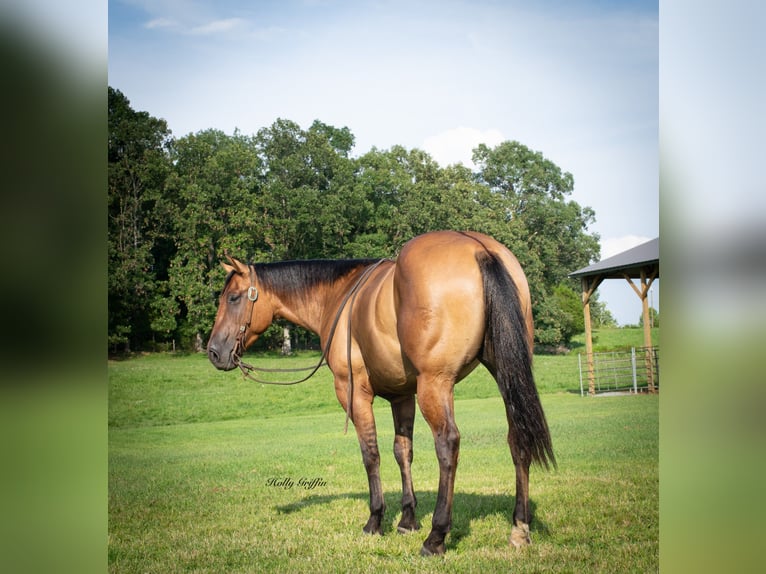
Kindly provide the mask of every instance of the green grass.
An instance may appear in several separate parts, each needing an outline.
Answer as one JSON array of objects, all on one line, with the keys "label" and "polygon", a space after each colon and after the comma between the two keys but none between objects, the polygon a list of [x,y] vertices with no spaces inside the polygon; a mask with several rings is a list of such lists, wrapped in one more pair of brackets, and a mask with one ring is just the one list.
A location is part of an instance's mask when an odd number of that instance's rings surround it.
[{"label": "green grass", "polygon": [[[435,502],[438,472],[430,430],[419,414],[415,426],[413,472],[421,531],[410,536],[396,534],[401,488],[398,469],[392,454],[393,430],[389,406],[383,399],[374,403],[382,455],[381,474],[388,508],[383,536],[364,536],[361,529],[367,518],[367,483],[355,434],[343,435],[344,414],[337,404],[326,368],[307,383],[291,387],[271,387],[244,381],[238,373],[219,373],[201,356],[153,355],[109,364],[109,522],[108,563],[110,572],[489,572],[513,570],[517,572],[645,572],[658,570],[658,397],[650,396],[583,398],[567,391],[578,387],[576,356],[536,357],[536,373],[560,468],[549,472],[533,467],[530,483],[533,545],[519,552],[508,546],[514,489],[513,467],[505,440],[507,429],[502,402],[493,380],[480,368],[456,388],[456,414],[462,437],[452,525],[445,557],[422,558],[417,554],[428,531]],[[303,355],[291,360],[262,359],[280,365],[309,365],[315,356]],[[297,485],[300,478],[320,478],[322,482],[310,491]],[[270,478],[292,480],[291,488],[269,485]]]},{"label": "green grass", "polygon": [[[644,347],[643,328],[606,328],[604,329],[594,329],[592,335],[593,348],[594,352],[599,352],[617,350],[628,350],[632,347]],[[579,334],[574,337],[570,346],[573,354],[581,353],[585,353],[585,334]],[[659,327],[651,329],[651,337],[653,346],[659,345],[660,330]]]}]

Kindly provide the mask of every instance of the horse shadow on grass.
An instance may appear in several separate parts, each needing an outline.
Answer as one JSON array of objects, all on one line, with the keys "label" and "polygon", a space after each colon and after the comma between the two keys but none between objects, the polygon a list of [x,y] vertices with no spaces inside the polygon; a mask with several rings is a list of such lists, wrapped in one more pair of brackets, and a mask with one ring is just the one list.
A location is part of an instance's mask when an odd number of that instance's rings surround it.
[{"label": "horse shadow on grass", "polygon": [[[516,498],[508,495],[467,493],[455,492],[453,499],[452,527],[447,540],[447,549],[454,547],[464,538],[470,535],[472,521],[496,515],[501,516],[507,523],[507,533],[509,537],[513,521],[512,516]],[[330,504],[338,500],[357,499],[369,502],[369,495],[366,491],[328,495],[314,494],[292,503],[275,507],[279,514],[292,514],[311,506]],[[394,492],[383,494],[387,510],[383,526],[383,534],[388,535],[397,531],[396,526],[401,515],[400,494]],[[417,492],[418,503],[416,510],[417,522],[424,537],[428,534],[428,528],[423,523],[423,519],[434,512],[437,495],[435,491]],[[549,530],[546,524],[535,518],[536,504],[531,499],[529,502],[532,519],[530,527],[534,533],[548,534]],[[360,532],[368,516],[366,512],[359,516],[359,528]]]}]

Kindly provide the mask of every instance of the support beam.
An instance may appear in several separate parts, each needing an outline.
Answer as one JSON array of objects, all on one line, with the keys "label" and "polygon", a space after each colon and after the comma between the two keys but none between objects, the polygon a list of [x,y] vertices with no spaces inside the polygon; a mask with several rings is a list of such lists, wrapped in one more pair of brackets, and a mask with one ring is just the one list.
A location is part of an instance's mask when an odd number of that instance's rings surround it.
[{"label": "support beam", "polygon": [[583,277],[581,281],[586,344],[586,367],[588,379],[588,383],[589,395],[595,396],[595,380],[593,354],[592,333],[592,328],[590,308],[590,299],[598,286],[603,280],[603,276],[595,276],[591,278]]},{"label": "support beam", "polygon": [[627,273],[623,273],[623,276],[627,281],[641,300],[642,304],[642,311],[645,354],[645,363],[646,367],[648,391],[655,394],[656,390],[654,383],[654,358],[651,349],[652,345],[651,336],[651,329],[650,312],[648,302],[648,296],[649,290],[654,280],[657,276],[660,268],[656,265],[648,268],[645,267],[640,270],[640,288],[635,285]]},{"label": "support beam", "polygon": [[651,337],[651,329],[650,312],[648,302],[648,295],[650,287],[657,272],[648,278],[645,269],[641,269],[641,274],[642,296],[643,324],[645,355],[645,360],[647,372],[647,379],[648,391],[655,394],[656,390],[654,383],[654,365],[653,354],[651,351],[652,344]]}]

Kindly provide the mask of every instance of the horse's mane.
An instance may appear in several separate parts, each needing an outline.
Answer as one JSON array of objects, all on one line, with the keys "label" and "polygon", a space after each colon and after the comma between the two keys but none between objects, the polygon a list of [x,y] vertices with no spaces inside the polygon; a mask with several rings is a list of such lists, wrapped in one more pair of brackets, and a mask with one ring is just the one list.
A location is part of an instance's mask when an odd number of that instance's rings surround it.
[{"label": "horse's mane", "polygon": [[364,268],[378,261],[377,259],[345,259],[343,260],[302,260],[255,264],[256,275],[265,288],[285,294],[297,294],[317,286],[331,285],[355,270]]}]

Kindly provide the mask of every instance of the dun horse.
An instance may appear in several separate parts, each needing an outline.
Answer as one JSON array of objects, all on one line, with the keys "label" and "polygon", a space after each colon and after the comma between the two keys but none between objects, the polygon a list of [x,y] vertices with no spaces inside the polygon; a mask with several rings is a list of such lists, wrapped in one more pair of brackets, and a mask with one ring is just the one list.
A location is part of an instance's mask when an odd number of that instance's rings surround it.
[{"label": "dun horse", "polygon": [[533,379],[531,367],[533,327],[529,291],[525,276],[513,253],[492,238],[473,232],[435,232],[416,237],[404,245],[397,260],[300,261],[247,265],[229,256],[228,273],[208,346],[209,359],[218,369],[251,368],[241,362],[241,355],[276,318],[283,318],[319,334],[327,363],[333,374],[336,395],[356,429],[369,484],[370,515],[363,531],[381,534],[385,507],[379,472],[380,459],[372,404],[376,395],[390,401],[395,429],[394,452],[402,477],[402,515],[397,531],[410,532],[418,529],[415,513],[416,501],[411,475],[413,425],[416,402],[433,433],[440,475],[431,531],[423,544],[421,555],[442,554],[451,525],[453,492],[460,440],[454,416],[453,387],[481,362],[496,380],[505,405],[509,429],[507,437],[516,473],[516,495],[510,541],[515,546],[530,544],[529,469],[532,461],[547,467],[555,462],[549,431]]}]

